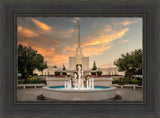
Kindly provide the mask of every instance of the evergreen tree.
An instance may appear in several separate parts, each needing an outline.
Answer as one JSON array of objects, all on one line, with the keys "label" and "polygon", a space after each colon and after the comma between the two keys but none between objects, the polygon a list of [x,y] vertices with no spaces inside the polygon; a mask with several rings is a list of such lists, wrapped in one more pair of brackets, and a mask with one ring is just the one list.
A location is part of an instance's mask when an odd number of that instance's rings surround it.
[{"label": "evergreen tree", "polygon": [[[63,63],[63,68],[61,69],[65,71],[66,69],[66,68]],[[62,72],[62,75],[67,75],[67,73],[66,72]]]},{"label": "evergreen tree", "polygon": [[64,67],[64,63],[63,66],[62,70],[66,70],[65,65]]},{"label": "evergreen tree", "polygon": [[[97,70],[96,62],[94,61],[92,70]],[[91,72],[92,75],[96,75],[96,72]]]},{"label": "evergreen tree", "polygon": [[94,61],[92,70],[97,70],[96,62]]}]

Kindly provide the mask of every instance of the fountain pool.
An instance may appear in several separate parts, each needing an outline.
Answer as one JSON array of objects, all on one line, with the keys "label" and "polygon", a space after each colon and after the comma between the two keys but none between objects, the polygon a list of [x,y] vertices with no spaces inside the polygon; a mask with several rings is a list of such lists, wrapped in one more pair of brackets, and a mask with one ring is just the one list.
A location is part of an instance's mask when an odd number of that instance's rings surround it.
[{"label": "fountain pool", "polygon": [[[98,90],[110,88],[111,87],[101,86],[93,86],[95,87],[91,90]],[[65,86],[64,86],[50,86],[52,87],[48,87],[54,89],[59,89],[64,90],[62,89],[67,90],[69,89],[65,89]],[[80,89],[76,89],[73,85],[72,88],[69,90],[78,90]],[[86,87],[84,87],[83,90],[90,90]],[[82,89],[81,88],[81,90],[82,90]]]},{"label": "fountain pool", "polygon": [[74,77],[74,82],[71,78],[67,78],[67,81],[65,81],[63,86],[47,86],[43,87],[43,95],[48,98],[60,100],[69,101],[77,101],[75,100],[82,101],[96,101],[109,99],[115,97],[116,93],[116,87],[97,86],[94,85],[94,78],[88,78],[84,77],[84,71],[80,69],[82,68],[79,65],[78,67],[78,71],[77,75],[75,72]]},{"label": "fountain pool", "polygon": [[46,86],[48,87],[43,87],[43,95],[48,98],[60,100],[71,101],[95,101],[104,100],[112,98],[114,98],[116,94],[116,87],[110,87],[98,86],[94,86],[94,88],[93,89],[89,89],[85,87],[86,88],[81,89],[75,88],[74,87],[69,89],[67,89],[63,86],[52,86],[50,87]]}]

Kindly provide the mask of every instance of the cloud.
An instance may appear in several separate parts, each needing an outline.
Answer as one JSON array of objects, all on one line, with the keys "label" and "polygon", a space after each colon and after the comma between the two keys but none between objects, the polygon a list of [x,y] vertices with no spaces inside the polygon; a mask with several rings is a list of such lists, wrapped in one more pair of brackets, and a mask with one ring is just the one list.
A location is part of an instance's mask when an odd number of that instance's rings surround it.
[{"label": "cloud", "polygon": [[83,54],[86,56],[101,55],[102,55],[104,51],[105,51],[111,48],[111,45],[107,45],[109,46],[100,46],[94,47],[96,46],[90,46],[83,48]]},{"label": "cloud", "polygon": [[56,30],[55,29],[54,34],[60,38],[64,38],[64,39],[73,37],[75,32],[77,32],[73,29],[67,29],[65,30]]},{"label": "cloud", "polygon": [[[70,28],[60,29],[56,27],[55,26],[54,31],[47,25],[33,18],[32,17],[32,21],[37,25],[31,25],[28,20],[25,23],[27,28],[25,28],[20,25],[18,27],[18,44],[21,44],[28,47],[31,46],[33,49],[38,51],[44,58],[48,65],[55,65],[60,66],[64,64],[67,68],[68,61],[68,57],[70,56],[74,56],[76,52],[77,42],[77,30]],[[82,38],[81,46],[83,49],[83,54],[86,56],[102,55],[105,51],[109,50],[112,46],[113,41],[123,37],[130,29],[128,28],[119,27],[117,30],[113,25],[107,25],[103,24],[102,27],[98,25],[98,28],[91,28],[92,31]],[[81,19],[77,17],[71,20],[75,23]],[[44,25],[46,27],[41,27]]]},{"label": "cloud", "polygon": [[132,23],[133,22],[127,21],[120,23],[125,26],[126,26]]},{"label": "cloud", "polygon": [[[31,46],[33,49],[37,51],[37,53],[41,54],[44,58],[44,59],[47,63],[47,65],[54,65],[61,66],[63,64],[67,65],[68,61],[68,54],[66,53],[57,54],[56,48],[52,47],[46,47],[42,46],[42,47],[38,45],[31,45],[29,42],[23,42],[19,41],[18,44],[22,44],[22,45],[27,47]],[[31,42],[33,43],[35,44],[35,42]]]},{"label": "cloud", "polygon": [[[55,30],[54,33],[56,34],[52,34],[51,37],[56,36],[61,37],[61,41],[59,40],[37,36],[37,38],[33,40],[34,39],[30,37],[27,41],[24,37],[20,40],[19,39],[19,44],[21,44],[25,46],[30,46],[34,49],[38,51],[44,58],[48,65],[55,65],[60,66],[63,64],[65,64],[67,68],[68,61],[68,57],[70,56],[74,56],[75,52],[76,54],[76,50],[77,44],[75,43],[71,44],[73,43],[71,41],[66,39],[71,37],[77,32],[73,29],[67,29],[65,30],[60,30],[62,31]],[[130,28],[125,28],[118,31],[114,30],[111,26],[108,25],[103,28],[99,30],[96,31],[96,34],[89,34],[91,35],[85,38],[86,39],[84,42],[83,41],[81,46],[83,49],[83,53],[85,56],[102,55],[104,51],[110,49],[113,41],[124,36],[125,34],[129,29]],[[24,29],[21,27],[19,27],[19,30]],[[70,45],[66,45],[67,42]]]},{"label": "cloud", "polygon": [[72,22],[76,24],[80,19],[79,17],[74,17],[76,18],[73,18]]},{"label": "cloud", "polygon": [[117,29],[115,30],[113,26],[109,25],[105,25],[107,26],[103,26],[105,27],[94,31],[90,36],[86,37],[84,42],[83,42],[81,46],[83,49],[83,51],[84,55],[88,56],[97,55],[102,55],[104,52],[105,51],[111,48],[112,44],[113,41],[123,37],[127,32],[127,31],[131,30],[128,28],[121,28],[117,30]]},{"label": "cloud", "polygon": [[25,28],[21,27],[23,26],[18,26],[18,34],[19,32],[22,36],[27,37],[29,38],[38,36],[39,35],[35,32],[29,29]]},{"label": "cloud", "polygon": [[31,19],[37,26],[38,27],[44,30],[48,30],[47,31],[51,29],[51,27],[50,27],[46,24],[42,22],[41,22],[38,20],[34,18],[31,18]]},{"label": "cloud", "polygon": [[94,36],[89,36],[88,39],[92,39],[83,45],[87,46],[90,45],[94,45],[107,44],[119,38],[123,37],[126,33],[128,30],[129,32],[129,28],[122,29],[119,31],[114,31],[110,26],[110,30],[109,27],[105,28],[107,29],[103,29],[104,32],[100,31],[96,33],[99,33],[100,35],[96,37]]},{"label": "cloud", "polygon": [[[23,28],[22,26],[18,26],[18,44],[22,44],[22,45],[27,47],[31,47],[44,57],[44,60],[47,61],[48,66],[49,65],[54,65],[61,66],[61,64],[65,64],[67,68],[68,61],[68,57],[73,54],[74,48],[72,48],[72,42],[68,40],[68,43],[71,45],[69,50],[69,45],[67,50],[65,50],[65,47],[64,43],[66,44],[67,43],[67,39],[63,39],[63,38],[67,38],[71,37],[71,36],[75,31],[72,29],[68,29],[60,31],[56,30],[55,29],[55,34],[51,33],[46,35],[46,34],[41,33],[41,35],[40,36],[37,29],[36,31],[38,32],[36,33],[31,30],[27,28]],[[57,37],[54,36],[64,37],[60,40],[55,38]]]},{"label": "cloud", "polygon": [[135,20],[136,21],[125,21],[120,23],[125,26],[129,25],[133,23],[137,23],[139,21]]},{"label": "cloud", "polygon": [[37,50],[37,52],[43,56],[48,65],[53,65],[62,66],[60,65],[65,64],[65,66],[68,62],[68,54],[67,53],[65,54],[66,53],[62,54],[57,54],[55,50],[57,50],[52,47],[53,48],[47,48],[33,47],[33,49]]}]

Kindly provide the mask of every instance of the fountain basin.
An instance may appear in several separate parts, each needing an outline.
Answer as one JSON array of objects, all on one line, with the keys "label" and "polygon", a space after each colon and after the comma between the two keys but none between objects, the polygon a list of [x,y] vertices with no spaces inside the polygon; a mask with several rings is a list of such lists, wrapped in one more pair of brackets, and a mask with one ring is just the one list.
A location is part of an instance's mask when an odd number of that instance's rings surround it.
[{"label": "fountain basin", "polygon": [[46,86],[47,87],[43,87],[43,95],[48,98],[53,99],[68,101],[96,101],[109,99],[115,97],[116,93],[116,87],[108,87],[100,86],[96,86],[92,89],[85,88],[81,89],[74,88],[66,89],[65,90],[64,86],[54,86],[50,87]]}]

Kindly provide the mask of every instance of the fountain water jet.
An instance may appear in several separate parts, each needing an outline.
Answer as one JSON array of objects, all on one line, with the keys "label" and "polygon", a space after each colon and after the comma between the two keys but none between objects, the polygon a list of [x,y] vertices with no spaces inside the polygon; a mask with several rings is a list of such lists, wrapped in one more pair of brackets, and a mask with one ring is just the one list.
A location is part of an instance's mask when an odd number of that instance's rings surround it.
[{"label": "fountain water jet", "polygon": [[[78,90],[82,89],[80,90],[85,89],[94,89],[94,78],[88,78],[90,79],[85,82],[83,77],[84,74],[82,73],[85,71],[82,70],[81,72],[81,66],[78,66],[78,76],[77,75],[75,72],[74,77],[76,80],[76,84],[74,86],[76,87],[72,87],[72,83],[71,80],[64,81],[66,82],[64,83],[65,89],[77,89],[75,90],[79,89]],[[84,81],[86,84],[88,86],[84,87],[84,85]],[[78,77],[78,79],[76,78]],[[89,87],[88,85],[89,83]]]}]

